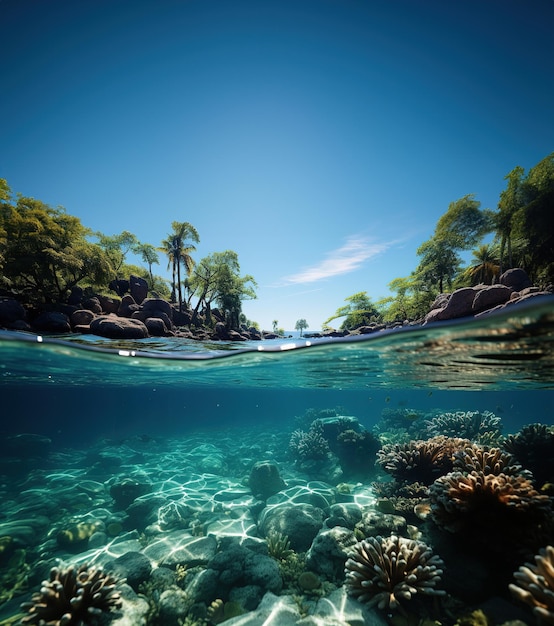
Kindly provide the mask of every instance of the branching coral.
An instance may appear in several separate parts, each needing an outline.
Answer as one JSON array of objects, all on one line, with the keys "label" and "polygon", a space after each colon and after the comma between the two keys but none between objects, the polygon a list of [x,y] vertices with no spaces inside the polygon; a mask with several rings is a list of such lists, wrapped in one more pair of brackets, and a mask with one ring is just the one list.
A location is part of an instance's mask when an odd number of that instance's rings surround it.
[{"label": "branching coral", "polygon": [[516,476],[524,476],[525,478],[532,479],[532,474],[528,471],[523,469],[521,465],[517,463],[512,455],[497,448],[480,447],[474,444],[454,453],[454,470],[469,473],[473,471],[497,475],[501,474]]},{"label": "branching coral", "polygon": [[514,575],[517,583],[509,585],[509,589],[514,597],[532,607],[534,616],[538,618],[541,623],[554,625],[554,546],[547,546],[534,557],[535,563],[524,563]]},{"label": "branching coral", "polygon": [[527,469],[531,471],[537,483],[541,485],[549,481],[554,483],[554,428],[539,424],[529,424],[523,428],[515,435],[508,436],[504,442],[503,447],[510,453]]},{"label": "branching coral", "polygon": [[429,494],[432,518],[438,526],[451,532],[465,532],[471,537],[471,545],[481,545],[485,543],[491,548],[506,551],[506,545],[518,546],[539,541],[542,532],[549,532],[548,527],[552,512],[549,497],[536,491],[531,481],[524,476],[487,473],[480,471],[473,471],[468,474],[456,471],[436,480],[429,488]]},{"label": "branching coral", "polygon": [[459,450],[463,450],[471,442],[463,439],[439,436],[426,440],[411,441],[403,444],[386,444],[377,454],[377,463],[388,473],[401,482],[419,482],[429,485],[438,477],[452,471],[453,465],[454,453]]},{"label": "branching coral", "polygon": [[440,435],[451,437],[460,437],[479,442],[488,443],[500,437],[502,428],[500,418],[490,411],[466,411],[468,412],[458,411],[453,413],[447,412],[441,414],[429,420],[425,420],[425,431],[429,437]]},{"label": "branching coral", "polygon": [[325,459],[330,451],[328,442],[322,435],[321,428],[313,427],[308,431],[297,430],[292,433],[289,444],[289,449],[293,458],[300,461]]},{"label": "branching coral", "polygon": [[403,604],[411,600],[417,594],[439,596],[446,593],[436,587],[441,580],[443,563],[441,559],[432,553],[432,549],[424,543],[392,535],[386,539],[379,536],[366,539],[355,545],[353,554],[347,559],[345,567],[346,575],[346,585],[349,593],[360,601],[384,610],[404,612]]},{"label": "branching coral", "polygon": [[103,614],[121,606],[120,594],[115,590],[119,580],[112,575],[103,573],[101,569],[83,564],[77,569],[73,566],[63,569],[53,567],[50,573],[50,579],[43,582],[40,591],[33,594],[31,601],[22,604],[21,608],[29,613],[21,619],[21,624],[36,624],[42,626],[83,626],[97,623]]}]

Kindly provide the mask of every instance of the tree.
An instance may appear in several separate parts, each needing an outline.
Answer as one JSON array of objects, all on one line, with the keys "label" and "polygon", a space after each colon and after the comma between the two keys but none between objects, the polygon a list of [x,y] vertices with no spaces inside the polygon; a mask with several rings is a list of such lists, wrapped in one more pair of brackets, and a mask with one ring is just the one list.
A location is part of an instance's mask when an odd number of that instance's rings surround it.
[{"label": "tree", "polygon": [[459,270],[462,261],[460,256],[447,240],[435,236],[422,244],[417,250],[417,254],[422,258],[414,273],[417,279],[423,283],[428,285],[437,287],[439,293],[443,293],[445,284],[451,288],[455,276]]},{"label": "tree", "polygon": [[154,281],[154,277],[152,271],[152,264],[159,264],[159,257],[156,248],[152,245],[147,243],[143,244],[142,243],[137,246],[135,251],[141,256],[143,262],[147,263],[148,267],[148,273],[149,275],[151,288],[153,288]]},{"label": "tree", "polygon": [[116,279],[121,277],[121,271],[127,256],[130,252],[134,252],[141,245],[136,236],[128,231],[124,231],[118,235],[108,236],[101,233],[96,233],[98,240],[98,244],[106,253],[110,260]]},{"label": "tree", "polygon": [[273,333],[278,333],[278,320],[274,320],[272,321]]},{"label": "tree", "polygon": [[479,243],[482,237],[494,229],[494,213],[487,209],[481,211],[479,202],[474,198],[474,194],[469,194],[449,204],[448,210],[439,219],[435,229],[434,238],[444,243],[454,250],[469,250]]},{"label": "tree", "polygon": [[498,278],[500,271],[500,264],[498,250],[494,245],[482,244],[473,251],[473,260],[469,267],[464,270],[461,275],[462,281],[468,280],[471,285],[484,284],[492,284]]},{"label": "tree", "polygon": [[233,328],[238,328],[240,321],[240,315],[242,307],[242,300],[256,298],[255,288],[257,284],[251,275],[240,277],[240,266],[237,253],[231,250],[226,251],[213,253],[202,259],[195,268],[190,278],[189,282],[192,295],[198,298],[193,314],[193,319],[197,318],[199,310],[203,307],[205,311],[208,325],[211,319],[211,305],[215,301],[227,317],[228,325]]},{"label": "tree", "polygon": [[303,330],[308,328],[309,327],[307,321],[303,318],[302,318],[298,320],[297,321],[295,325],[295,330],[299,330],[300,332],[300,337],[302,337],[302,334]]},{"label": "tree", "polygon": [[185,267],[186,273],[189,277],[194,267],[194,262],[190,254],[197,249],[192,242],[199,243],[200,239],[197,230],[188,222],[180,222],[174,221],[172,224],[172,231],[162,243],[161,251],[165,253],[168,257],[168,268],[172,266],[172,294],[177,295],[177,299],[179,306],[179,310],[182,310],[182,294],[181,271],[181,264]]},{"label": "tree", "polygon": [[341,329],[353,329],[370,323],[376,321],[380,321],[381,316],[377,308],[368,296],[366,291],[362,291],[346,298],[347,304],[339,307],[335,313],[324,322],[325,325],[337,318],[343,317],[347,318],[341,323]]},{"label": "tree", "polygon": [[59,302],[65,300],[71,288],[84,281],[92,285],[104,285],[113,271],[111,259],[99,245],[88,241],[93,232],[83,226],[79,218],[68,215],[63,207],[54,208],[38,200],[18,195],[15,203],[9,199],[7,184],[3,186],[4,201],[0,202],[0,270],[5,284],[23,300],[36,303],[45,302]]},{"label": "tree", "polygon": [[514,221],[516,215],[523,205],[523,196],[522,192],[524,169],[517,165],[505,178],[507,181],[507,188],[501,192],[498,204],[498,211],[494,217],[494,222],[497,238],[500,242],[500,256],[499,263],[500,267],[499,271],[502,273],[504,266],[504,255],[507,249],[508,257],[508,268],[513,267],[512,244],[512,232],[515,225]]}]

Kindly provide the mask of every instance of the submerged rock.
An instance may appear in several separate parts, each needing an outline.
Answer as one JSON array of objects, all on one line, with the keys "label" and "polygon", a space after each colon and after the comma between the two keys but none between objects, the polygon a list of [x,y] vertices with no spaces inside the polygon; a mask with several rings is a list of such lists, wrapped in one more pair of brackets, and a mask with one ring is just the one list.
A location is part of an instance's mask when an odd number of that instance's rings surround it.
[{"label": "submerged rock", "polygon": [[248,483],[253,495],[264,500],[280,491],[286,487],[285,481],[281,478],[277,464],[271,461],[261,461],[254,464],[251,470]]}]

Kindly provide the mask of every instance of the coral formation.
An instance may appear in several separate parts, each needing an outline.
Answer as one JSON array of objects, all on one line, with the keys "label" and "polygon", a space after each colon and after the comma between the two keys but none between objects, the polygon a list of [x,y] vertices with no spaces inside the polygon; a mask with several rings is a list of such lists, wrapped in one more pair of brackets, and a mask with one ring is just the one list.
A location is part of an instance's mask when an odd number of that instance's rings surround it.
[{"label": "coral formation", "polygon": [[346,476],[366,476],[374,470],[375,456],[380,447],[380,443],[376,436],[368,431],[357,432],[349,428],[340,433],[337,438],[337,454],[342,470]]},{"label": "coral formation", "polygon": [[469,473],[473,471],[497,475],[501,474],[516,476],[523,476],[531,480],[533,475],[527,470],[524,470],[511,454],[504,452],[499,448],[495,448],[481,447],[474,444],[467,447],[454,453],[454,470]]},{"label": "coral formation", "polygon": [[530,480],[524,476],[487,473],[480,471],[473,471],[468,474],[456,471],[437,479],[429,488],[432,520],[440,527],[454,533],[466,532],[470,540],[470,545],[478,548],[485,542],[489,548],[505,553],[507,545],[511,545],[511,552],[515,552],[516,547],[526,544],[530,547],[548,536],[552,513],[550,499],[537,491]]},{"label": "coral formation", "polygon": [[509,589],[514,597],[532,607],[534,616],[538,618],[541,623],[548,624],[554,624],[554,547],[550,545],[540,551],[534,558],[535,563],[525,563],[514,575],[517,583],[509,585]]},{"label": "coral formation", "polygon": [[327,441],[323,436],[321,428],[312,426],[309,431],[296,430],[292,433],[289,444],[289,450],[294,459],[300,461],[325,459],[330,451],[329,445]]},{"label": "coral formation", "polygon": [[83,626],[97,623],[103,614],[121,606],[120,594],[115,590],[119,580],[110,574],[103,573],[102,569],[84,564],[77,568],[70,566],[65,569],[54,567],[50,573],[50,579],[43,581],[40,591],[33,594],[31,601],[22,603],[21,608],[29,613],[21,619],[21,624],[32,624],[54,626]]},{"label": "coral formation", "polygon": [[418,594],[429,596],[443,596],[445,592],[436,587],[441,581],[443,562],[437,555],[433,555],[431,548],[422,542],[393,535],[387,538],[379,536],[365,539],[354,546],[354,551],[345,563],[346,577],[346,584],[349,594],[370,606],[376,606],[382,610],[405,612],[402,604],[411,600]]},{"label": "coral formation", "polygon": [[498,439],[501,434],[502,427],[500,418],[490,411],[458,411],[456,412],[445,412],[429,420],[425,420],[425,429],[427,436],[432,437],[440,435],[465,438],[473,441],[485,443],[490,443]]},{"label": "coral formation", "polygon": [[401,444],[387,444],[377,452],[377,463],[388,473],[401,482],[413,483],[417,481],[429,486],[439,476],[449,473],[453,468],[454,453],[465,448],[470,442],[465,439],[438,436],[427,440],[419,440]]},{"label": "coral formation", "polygon": [[547,482],[554,482],[554,428],[541,424],[536,423],[525,426],[519,433],[506,437],[503,445],[504,449],[511,453],[522,466],[531,471],[538,485],[542,485]]},{"label": "coral formation", "polygon": [[281,533],[276,531],[270,531],[266,537],[268,552],[269,555],[277,560],[285,560],[295,552],[291,548],[289,538]]}]

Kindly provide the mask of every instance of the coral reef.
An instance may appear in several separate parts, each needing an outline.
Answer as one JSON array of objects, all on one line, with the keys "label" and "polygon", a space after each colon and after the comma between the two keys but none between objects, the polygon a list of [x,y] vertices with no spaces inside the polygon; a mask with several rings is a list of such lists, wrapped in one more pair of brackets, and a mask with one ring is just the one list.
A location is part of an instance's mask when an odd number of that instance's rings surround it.
[{"label": "coral reef", "polygon": [[352,429],[347,429],[340,433],[337,438],[337,455],[343,472],[346,477],[363,477],[372,473],[374,469],[376,454],[380,447],[380,443],[376,436],[368,431],[357,432]]},{"label": "coral reef", "polygon": [[73,565],[63,570],[54,566],[50,573],[50,579],[43,582],[40,591],[33,594],[31,601],[22,603],[21,608],[29,613],[21,619],[21,624],[30,624],[60,626],[81,626],[97,623],[103,614],[121,606],[120,594],[115,590],[119,580],[110,574],[103,573],[101,569],[84,564],[76,569]]},{"label": "coral reef", "polygon": [[554,428],[541,424],[536,423],[525,426],[519,433],[506,437],[503,446],[525,468],[531,471],[536,481],[539,486],[549,482],[554,482]]},{"label": "coral reef", "polygon": [[377,453],[377,462],[385,471],[393,476],[397,481],[410,483],[419,482],[429,486],[439,476],[449,473],[453,468],[454,453],[465,448],[471,443],[465,439],[438,436],[427,440],[420,440],[399,444],[386,444]]},{"label": "coral reef", "polygon": [[426,435],[432,437],[439,435],[443,435],[449,437],[459,437],[468,439],[477,442],[490,444],[499,439],[501,434],[502,427],[500,418],[490,411],[458,411],[456,412],[445,412],[424,422]]},{"label": "coral reef", "polygon": [[481,447],[474,444],[467,447],[454,453],[454,470],[469,473],[473,471],[497,475],[501,474],[516,476],[523,476],[531,480],[533,475],[528,470],[524,470],[511,454],[503,451],[499,448],[495,448]]},{"label": "coral reef", "polygon": [[268,551],[268,555],[279,561],[281,560],[285,560],[295,552],[291,548],[289,538],[281,533],[276,531],[270,531],[266,538]]},{"label": "coral reef", "polygon": [[550,545],[540,551],[534,558],[535,563],[526,563],[513,575],[517,583],[509,585],[510,591],[514,597],[532,607],[534,616],[539,619],[540,623],[549,624],[554,624],[554,547]]},{"label": "coral reef", "polygon": [[[518,548],[535,549],[536,545],[547,538],[551,531],[552,509],[549,497],[539,493],[534,487],[532,482],[524,476],[487,473],[480,471],[473,471],[467,474],[457,471],[437,479],[429,488],[432,520],[441,528],[453,533],[465,533],[468,539],[468,546],[480,550],[484,544],[490,549],[506,556],[514,556]],[[510,551],[506,551],[506,545],[510,545]]]},{"label": "coral reef", "polygon": [[349,594],[370,606],[376,606],[382,610],[406,612],[402,604],[409,602],[415,595],[434,596],[446,595],[444,591],[437,588],[441,580],[443,563],[439,557],[433,554],[431,548],[422,542],[391,535],[388,539],[379,536],[366,539],[355,545],[354,551],[345,563],[346,577],[346,584]]},{"label": "coral reef", "polygon": [[329,445],[327,441],[323,436],[322,429],[312,425],[309,431],[296,430],[292,433],[289,444],[289,450],[293,458],[298,461],[315,460],[325,459],[330,451]]}]

